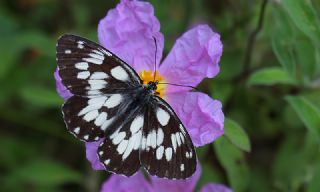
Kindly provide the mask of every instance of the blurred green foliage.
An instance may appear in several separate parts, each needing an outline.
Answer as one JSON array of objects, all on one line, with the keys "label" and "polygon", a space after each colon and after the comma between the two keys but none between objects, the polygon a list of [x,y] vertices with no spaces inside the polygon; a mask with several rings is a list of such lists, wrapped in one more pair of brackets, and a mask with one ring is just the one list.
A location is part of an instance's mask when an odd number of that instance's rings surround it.
[{"label": "blurred green foliage", "polygon": [[[215,79],[207,79],[198,87],[203,91],[222,101],[226,117],[225,128],[226,134],[211,144],[198,149],[199,158],[202,164],[203,172],[197,188],[208,182],[224,183],[237,192],[248,191],[301,191],[316,192],[320,191],[320,157],[319,152],[320,116],[320,2],[316,0],[268,0],[261,30],[257,35],[250,53],[251,63],[244,63],[247,49],[248,39],[258,24],[262,1],[244,0],[240,1],[222,0],[211,1],[207,0],[161,1],[151,0],[165,37],[165,55],[169,52],[176,38],[193,25],[200,23],[207,23],[220,33],[224,44],[224,52],[220,62],[221,72]],[[116,5],[118,1],[48,0],[2,0],[0,4],[0,135],[0,191],[98,191],[102,182],[107,178],[107,173],[93,171],[85,158],[84,146],[67,132],[63,123],[60,108],[63,101],[56,93],[53,73],[56,67],[55,58],[55,44],[58,37],[65,33],[75,33],[96,41],[97,37],[97,25],[100,19],[105,16],[108,10]]]}]

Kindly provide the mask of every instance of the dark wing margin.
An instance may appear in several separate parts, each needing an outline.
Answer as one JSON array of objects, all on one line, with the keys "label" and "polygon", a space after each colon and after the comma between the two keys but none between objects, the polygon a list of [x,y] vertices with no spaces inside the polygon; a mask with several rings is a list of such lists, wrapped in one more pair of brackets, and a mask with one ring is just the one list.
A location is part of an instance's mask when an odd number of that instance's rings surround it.
[{"label": "dark wing margin", "polygon": [[109,93],[114,93],[120,90],[124,90],[136,87],[141,84],[141,80],[135,70],[115,55],[101,46],[87,39],[73,35],[63,35],[58,40],[56,48],[56,57],[58,66],[59,74],[62,80],[62,82],[71,93],[82,96],[86,96],[99,95]]},{"label": "dark wing margin", "polygon": [[140,154],[140,160],[142,165],[150,174],[161,178],[178,179],[185,179],[191,176],[195,172],[197,163],[196,153],[191,139],[184,126],[171,107],[165,101],[160,98],[155,96],[146,110],[145,115],[146,120],[143,129],[143,133]]}]

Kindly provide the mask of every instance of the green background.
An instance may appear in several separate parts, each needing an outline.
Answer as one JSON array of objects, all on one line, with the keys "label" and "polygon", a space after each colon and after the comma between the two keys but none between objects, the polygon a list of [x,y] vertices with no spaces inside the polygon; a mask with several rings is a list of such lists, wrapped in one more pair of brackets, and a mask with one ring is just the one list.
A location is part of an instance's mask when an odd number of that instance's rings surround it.
[{"label": "green background", "polygon": [[[165,37],[165,55],[169,52],[176,38],[188,29],[199,23],[208,23],[213,29],[221,34],[224,49],[220,64],[222,70],[216,78],[204,80],[199,86],[200,90],[221,101],[226,118],[225,125],[225,135],[214,142],[198,149],[199,158],[202,164],[203,170],[197,189],[209,182],[222,183],[230,187],[235,191],[280,191],[301,191],[316,192],[320,191],[320,156],[319,152],[320,122],[320,0],[269,0],[266,5],[261,28],[255,35],[261,13],[262,0],[193,0],[161,1],[151,0],[161,24],[161,30]],[[98,191],[108,174],[102,171],[93,171],[85,156],[84,145],[67,132],[62,119],[60,108],[64,101],[56,94],[53,74],[56,66],[55,59],[55,46],[57,38],[64,33],[74,33],[97,41],[97,27],[99,20],[105,16],[108,10],[116,6],[117,1],[49,0],[1,0],[0,5],[0,191]]]}]

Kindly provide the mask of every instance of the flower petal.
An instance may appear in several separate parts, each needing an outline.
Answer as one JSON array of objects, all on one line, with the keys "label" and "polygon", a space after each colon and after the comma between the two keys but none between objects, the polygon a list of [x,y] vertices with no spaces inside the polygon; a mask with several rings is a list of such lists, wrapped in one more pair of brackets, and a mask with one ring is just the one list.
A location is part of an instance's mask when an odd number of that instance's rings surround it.
[{"label": "flower petal", "polygon": [[160,178],[153,176],[152,175],[151,180],[154,191],[158,192],[171,191],[177,191],[190,192],[194,191],[195,186],[201,175],[201,167],[199,162],[198,161],[196,172],[189,178],[185,180],[169,180],[164,178]]},{"label": "flower petal", "polygon": [[231,192],[233,191],[229,188],[221,184],[209,183],[207,184],[201,188],[200,192]]},{"label": "flower petal", "polygon": [[[203,78],[207,77],[211,78],[218,74],[220,69],[218,64],[222,53],[222,48],[223,46],[220,40],[220,35],[212,31],[208,25],[200,25],[186,32],[182,37],[177,40],[172,49],[162,64],[159,69],[160,74],[165,76],[167,82],[172,83],[184,85],[195,86],[199,84]],[[168,86],[167,92],[177,92],[183,90],[187,89],[179,87],[173,86]]]},{"label": "flower petal", "polygon": [[62,83],[61,77],[59,76],[58,69],[56,69],[54,73],[54,76],[56,84],[56,89],[58,93],[60,96],[61,97],[65,100],[66,100],[72,96],[71,92],[65,87]]},{"label": "flower petal", "polygon": [[211,99],[207,94],[197,92],[181,92],[177,93],[172,93],[168,94],[166,99],[173,108],[182,122],[185,126],[195,146],[202,146],[206,144],[210,143],[223,134],[224,132],[223,128],[224,124],[224,115],[222,111],[222,105],[220,101]]},{"label": "flower petal", "polygon": [[156,37],[157,49],[157,65],[158,65],[162,56],[164,41],[163,35],[160,31],[160,23],[154,15],[154,11],[152,5],[147,2],[123,0],[117,5],[117,7],[109,11],[106,17],[101,20],[98,27],[98,35],[101,46],[102,45],[117,55],[122,59],[133,67],[138,73],[144,70],[153,70],[155,61],[155,43],[153,37]]},{"label": "flower petal", "polygon": [[153,191],[149,182],[144,178],[143,174],[139,171],[135,175],[130,177],[126,177],[118,175],[113,175],[103,184],[101,192],[130,192],[134,191],[141,192],[151,192]]},{"label": "flower petal", "polygon": [[98,148],[100,143],[104,140],[102,139],[98,140],[100,141],[94,142],[87,142],[85,146],[86,148],[86,156],[88,160],[91,164],[92,168],[95,170],[104,170],[104,168],[102,164],[100,162],[98,158],[97,151]]}]

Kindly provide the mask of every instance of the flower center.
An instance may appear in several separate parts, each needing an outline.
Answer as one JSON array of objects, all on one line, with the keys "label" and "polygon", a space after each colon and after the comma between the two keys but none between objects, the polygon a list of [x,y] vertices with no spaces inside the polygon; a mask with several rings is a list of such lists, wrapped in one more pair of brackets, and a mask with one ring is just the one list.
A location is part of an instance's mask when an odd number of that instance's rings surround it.
[{"label": "flower center", "polygon": [[[143,81],[144,86],[145,85],[149,83],[150,81],[154,81],[154,72],[148,70],[144,70],[138,74]],[[157,84],[157,89],[155,90],[155,94],[160,97],[164,99],[165,93],[165,89],[166,85],[164,84]],[[155,81],[159,81],[157,82],[161,83],[165,82],[163,76],[159,75],[160,74],[156,71],[155,73],[156,77],[155,76]]]}]

